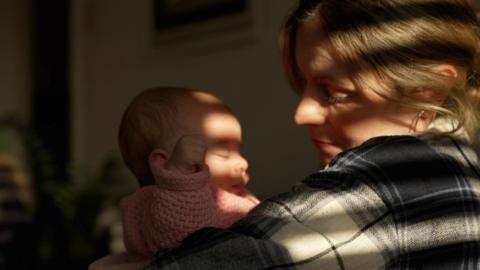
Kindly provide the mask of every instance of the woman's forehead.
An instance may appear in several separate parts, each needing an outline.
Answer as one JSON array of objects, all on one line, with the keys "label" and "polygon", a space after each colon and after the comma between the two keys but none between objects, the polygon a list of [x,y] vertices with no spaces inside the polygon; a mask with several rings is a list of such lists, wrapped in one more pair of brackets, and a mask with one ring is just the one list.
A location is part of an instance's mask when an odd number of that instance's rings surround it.
[{"label": "woman's forehead", "polygon": [[295,40],[295,51],[293,60],[299,75],[305,74],[335,80],[353,75],[347,73],[351,70],[347,66],[335,56],[333,48],[329,40],[318,30],[319,26],[318,22],[309,22],[299,27]]}]

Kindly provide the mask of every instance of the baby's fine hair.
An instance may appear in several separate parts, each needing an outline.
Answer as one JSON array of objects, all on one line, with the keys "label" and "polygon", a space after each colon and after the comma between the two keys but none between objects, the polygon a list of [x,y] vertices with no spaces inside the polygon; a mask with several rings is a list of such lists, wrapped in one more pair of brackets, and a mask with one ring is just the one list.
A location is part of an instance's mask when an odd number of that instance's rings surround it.
[{"label": "baby's fine hair", "polygon": [[216,105],[231,113],[231,110],[219,99],[211,94],[198,90],[176,87],[158,87],[145,90],[135,97],[131,102],[124,113],[120,125],[118,135],[118,142],[121,154],[127,166],[137,178],[141,186],[149,185],[155,182],[151,172],[148,160],[150,153],[157,148],[161,148],[168,151],[172,150],[182,129],[182,122],[180,118],[185,116],[184,110],[186,106],[208,106],[212,104],[202,104],[194,94],[202,93],[214,100]]},{"label": "baby's fine hair", "polygon": [[[337,60],[351,68],[351,77],[359,85],[370,89],[390,100],[420,110],[434,112],[436,116],[451,120],[454,127],[453,131],[463,128],[473,141],[479,141],[480,111],[480,24],[471,0],[383,0],[379,1],[365,0],[300,0],[299,4],[287,19],[282,29],[280,43],[283,54],[284,66],[291,85],[296,91],[302,91],[301,80],[295,61],[295,39],[299,27],[309,20],[319,20],[319,34],[325,37],[332,46],[331,52]],[[372,70],[388,87],[389,93],[382,93],[363,83],[362,76],[366,70]],[[453,66],[458,74],[456,78],[435,72],[434,67],[439,64],[447,64]],[[441,105],[435,97],[447,97]],[[425,89],[434,91],[434,95],[426,95]]]}]

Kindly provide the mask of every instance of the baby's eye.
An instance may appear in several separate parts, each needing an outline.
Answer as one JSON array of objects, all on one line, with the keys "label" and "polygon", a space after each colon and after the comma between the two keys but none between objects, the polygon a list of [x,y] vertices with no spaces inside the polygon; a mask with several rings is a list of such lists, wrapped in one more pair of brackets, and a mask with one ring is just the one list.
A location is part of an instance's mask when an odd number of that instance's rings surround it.
[{"label": "baby's eye", "polygon": [[218,157],[226,159],[229,158],[230,154],[230,151],[227,149],[215,149],[214,152],[214,154]]},{"label": "baby's eye", "polygon": [[217,156],[218,157],[225,159],[226,159],[230,156],[227,154],[220,153],[216,154]]}]

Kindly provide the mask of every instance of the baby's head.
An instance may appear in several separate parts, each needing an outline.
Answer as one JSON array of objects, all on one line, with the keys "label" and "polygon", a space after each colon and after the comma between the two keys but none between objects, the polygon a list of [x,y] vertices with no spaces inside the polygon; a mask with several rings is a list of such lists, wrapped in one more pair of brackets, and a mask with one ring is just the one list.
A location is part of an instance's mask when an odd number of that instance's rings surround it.
[{"label": "baby's head", "polygon": [[155,183],[149,164],[149,156],[153,150],[160,149],[167,153],[171,153],[177,141],[184,135],[199,134],[205,138],[207,146],[205,162],[209,167],[212,184],[231,192],[236,193],[242,192],[244,186],[249,179],[246,172],[248,164],[241,154],[240,150],[241,144],[241,125],[229,107],[224,104],[219,98],[203,91],[171,87],[160,87],[146,90],[135,97],[126,110],[121,121],[118,140],[121,153],[127,165],[137,178],[141,186],[151,185]]}]

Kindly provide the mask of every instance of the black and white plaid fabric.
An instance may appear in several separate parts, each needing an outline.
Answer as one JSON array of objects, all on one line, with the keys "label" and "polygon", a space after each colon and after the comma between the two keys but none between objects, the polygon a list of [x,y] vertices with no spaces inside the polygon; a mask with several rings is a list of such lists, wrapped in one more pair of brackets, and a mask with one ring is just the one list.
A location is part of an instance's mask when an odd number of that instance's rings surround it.
[{"label": "black and white plaid fabric", "polygon": [[203,269],[207,270],[224,269],[462,269],[480,269],[480,169],[479,152],[460,141],[445,137],[439,139],[431,134],[419,137],[403,136],[373,138],[359,147],[341,154],[325,169],[311,175],[291,191],[267,200],[261,204],[246,217],[229,230],[210,228],[203,229],[189,236],[180,248],[158,254],[152,259],[147,269]]}]

